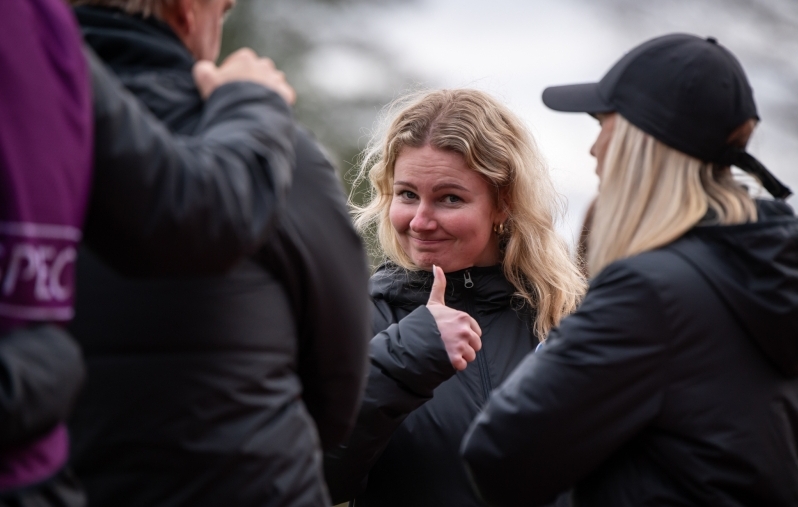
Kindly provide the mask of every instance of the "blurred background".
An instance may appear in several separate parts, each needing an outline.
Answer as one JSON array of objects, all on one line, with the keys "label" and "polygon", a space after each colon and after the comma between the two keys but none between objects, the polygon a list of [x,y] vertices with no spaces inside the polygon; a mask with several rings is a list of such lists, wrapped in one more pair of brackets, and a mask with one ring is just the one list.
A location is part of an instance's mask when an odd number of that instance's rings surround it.
[{"label": "blurred background", "polygon": [[[505,102],[527,122],[551,168],[556,183],[568,207],[559,231],[573,245],[586,209],[597,188],[595,164],[588,151],[599,130],[597,122],[586,114],[556,113],[545,108],[539,96],[547,85],[597,81],[625,51],[652,37],[675,31],[715,37],[740,59],[751,81],[762,121],[749,146],[751,152],[790,187],[798,193],[798,0],[489,0],[240,0],[226,22],[223,55],[245,45],[274,60],[298,91],[296,116],[316,134],[335,163],[348,190],[357,153],[364,147],[384,105],[403,92],[421,87],[473,87],[489,92]],[[788,201],[795,207],[798,201],[794,196]]]}]

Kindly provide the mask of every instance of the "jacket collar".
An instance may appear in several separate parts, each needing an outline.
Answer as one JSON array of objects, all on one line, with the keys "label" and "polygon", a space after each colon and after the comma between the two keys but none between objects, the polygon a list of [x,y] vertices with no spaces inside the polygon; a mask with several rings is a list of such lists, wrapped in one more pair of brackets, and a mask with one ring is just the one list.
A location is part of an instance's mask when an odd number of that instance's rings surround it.
[{"label": "jacket collar", "polygon": [[122,69],[128,70],[178,69],[190,72],[195,62],[194,58],[173,30],[165,23],[153,17],[145,18],[127,14],[120,10],[111,8],[83,6],[74,9],[86,41],[104,62],[108,63],[116,72]]},{"label": "jacket collar", "polygon": [[[485,267],[473,267],[446,274],[446,303],[457,303],[467,298],[471,300],[480,311],[489,311],[507,308],[516,292],[515,287],[505,278],[501,265]],[[408,271],[389,262],[379,267],[370,280],[370,293],[373,298],[386,300],[389,304],[410,309],[427,303],[433,280],[433,273],[425,271]]]}]

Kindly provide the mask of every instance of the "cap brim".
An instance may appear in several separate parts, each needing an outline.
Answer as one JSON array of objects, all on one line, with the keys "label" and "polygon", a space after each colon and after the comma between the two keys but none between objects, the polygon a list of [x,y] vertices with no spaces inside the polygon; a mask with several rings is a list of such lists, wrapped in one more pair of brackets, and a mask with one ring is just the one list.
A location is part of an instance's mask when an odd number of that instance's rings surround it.
[{"label": "cap brim", "polygon": [[542,95],[542,99],[545,105],[554,110],[566,112],[580,112],[593,114],[611,112],[615,110],[613,106],[602,98],[598,90],[599,83],[586,83],[584,84],[579,84],[549,87],[544,90]]}]

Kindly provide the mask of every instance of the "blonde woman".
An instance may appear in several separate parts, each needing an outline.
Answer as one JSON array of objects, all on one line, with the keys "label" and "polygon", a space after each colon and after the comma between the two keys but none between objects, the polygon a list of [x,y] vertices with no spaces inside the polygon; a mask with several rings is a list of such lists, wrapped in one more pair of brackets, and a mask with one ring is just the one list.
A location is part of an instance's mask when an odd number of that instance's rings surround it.
[{"label": "blonde woman", "polygon": [[[785,506],[798,504],[798,223],[783,200],[791,192],[743,149],[758,118],[753,95],[742,68],[733,55],[714,40],[679,34],[650,40],[623,57],[599,83],[548,88],[543,101],[554,110],[590,112],[600,120],[602,130],[590,152],[596,157],[600,184],[587,255],[592,284],[579,310],[564,321],[535,355],[530,355],[495,393],[464,441],[463,453],[479,491],[490,505],[542,505],[571,487],[570,501],[581,506],[693,505],[698,506]],[[758,177],[776,200],[755,201],[732,176],[729,165],[735,165]]]},{"label": "blonde woman", "polygon": [[371,371],[356,427],[348,442],[326,454],[325,473],[334,502],[356,499],[356,506],[481,506],[471,488],[457,452],[467,426],[496,387],[564,315],[572,311],[584,290],[584,282],[554,228],[559,200],[530,134],[515,115],[487,94],[473,90],[439,90],[414,95],[395,103],[383,133],[376,135],[364,157],[360,174],[371,182],[371,199],[354,213],[361,232],[373,234],[385,260],[371,280],[375,336],[370,343]]}]

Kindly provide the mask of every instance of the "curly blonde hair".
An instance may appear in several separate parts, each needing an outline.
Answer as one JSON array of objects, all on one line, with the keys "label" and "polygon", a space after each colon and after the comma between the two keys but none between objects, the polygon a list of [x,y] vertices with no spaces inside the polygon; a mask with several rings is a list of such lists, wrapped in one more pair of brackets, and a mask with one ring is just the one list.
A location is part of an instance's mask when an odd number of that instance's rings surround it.
[{"label": "curly blonde hair", "polygon": [[555,231],[555,218],[562,216],[563,208],[559,195],[555,190],[548,171],[531,135],[520,120],[506,107],[484,92],[466,89],[419,92],[400,98],[387,107],[380,130],[375,133],[361,158],[355,183],[368,179],[370,187],[366,205],[356,206],[350,199],[356,226],[365,237],[376,239],[380,256],[408,270],[419,270],[401,247],[396,233],[389,220],[395,163],[403,148],[428,146],[462,155],[468,167],[483,176],[497,191],[499,208],[508,215],[500,241],[504,274],[517,290],[516,294],[527,305],[535,310],[533,327],[538,339],[543,340],[551,328],[559,324],[561,318],[575,309],[586,288],[585,280],[572,260],[567,246]]}]

